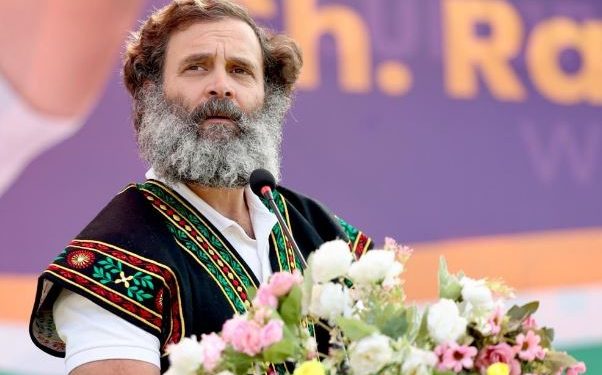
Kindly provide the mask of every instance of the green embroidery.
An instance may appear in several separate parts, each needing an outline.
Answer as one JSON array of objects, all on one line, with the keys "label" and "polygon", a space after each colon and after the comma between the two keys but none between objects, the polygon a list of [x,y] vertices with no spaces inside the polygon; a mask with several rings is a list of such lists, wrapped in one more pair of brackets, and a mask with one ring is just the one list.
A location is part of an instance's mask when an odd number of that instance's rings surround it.
[{"label": "green embroidery", "polygon": [[359,234],[359,230],[354,227],[339,217],[337,215],[336,219],[343,229],[345,233],[348,237],[351,243],[354,243],[357,238]]},{"label": "green embroidery", "polygon": [[120,261],[116,261],[116,262],[111,258],[110,257],[106,257],[105,259],[98,262],[98,264],[103,266],[104,269],[114,274],[121,272],[122,272],[122,265]]},{"label": "green embroidery", "polygon": [[154,290],[154,285],[152,281],[152,276],[143,273],[139,271],[132,276],[133,277],[133,281],[136,286],[140,286],[148,288],[152,290]]},{"label": "green embroidery", "polygon": [[174,236],[178,242],[193,253],[197,257],[210,273],[218,282],[223,289],[228,299],[234,304],[235,308],[238,313],[243,313],[246,311],[246,307],[244,303],[233,289],[229,282],[217,268],[215,265],[205,252],[199,248],[195,242],[191,240],[187,234],[171,223],[167,224],[169,230]]},{"label": "green embroidery", "polygon": [[[286,246],[286,239],[279,224],[273,228],[273,232],[276,240],[278,257],[282,271],[291,271],[291,267],[289,259],[289,254],[293,255],[295,263],[295,268],[299,270],[303,269],[300,259],[295,255],[293,249]],[[273,194],[276,205],[281,215],[286,218],[286,203],[284,198],[278,191],[274,191]],[[267,200],[263,200],[264,205],[272,212],[273,211]],[[290,222],[287,223],[290,228]]]},{"label": "green embroidery", "polygon": [[62,252],[58,254],[56,258],[55,257],[54,262],[57,262],[61,260],[64,260],[64,258],[67,252],[67,248],[64,248]]},{"label": "green embroidery", "polygon": [[[216,249],[221,257],[232,269],[240,279],[245,287],[257,287],[248,275],[246,271],[237,259],[233,257],[231,252],[227,249],[219,237],[210,230],[207,225],[202,222],[199,217],[182,204],[170,194],[158,186],[150,183],[141,185],[142,189],[148,190],[170,206],[181,216],[186,219],[189,223],[193,224],[195,230],[210,243],[212,247]],[[182,231],[177,239],[190,238],[187,232]]]},{"label": "green embroidery", "polygon": [[105,272],[105,271],[102,267],[94,266],[93,267],[93,271],[92,277],[99,280],[103,285],[112,282],[111,272]]},{"label": "green embroidery", "polygon": [[127,294],[130,298],[134,298],[135,297],[139,302],[143,302],[146,299],[154,297],[151,294],[147,293],[142,289],[141,289],[136,286],[132,286],[127,289]]}]

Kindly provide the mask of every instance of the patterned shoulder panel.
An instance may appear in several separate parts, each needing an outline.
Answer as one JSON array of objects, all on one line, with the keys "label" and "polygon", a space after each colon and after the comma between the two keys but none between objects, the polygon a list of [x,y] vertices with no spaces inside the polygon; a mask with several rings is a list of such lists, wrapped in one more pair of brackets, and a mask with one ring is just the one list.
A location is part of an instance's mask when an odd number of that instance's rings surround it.
[{"label": "patterned shoulder panel", "polygon": [[341,218],[337,216],[335,216],[338,222],[341,226],[349,239],[349,245],[357,260],[373,245],[371,238],[369,237],[361,231],[351,225]]},{"label": "patterned shoulder panel", "polygon": [[38,291],[30,325],[30,333],[35,343],[46,352],[58,356],[64,356],[64,344],[57,334],[52,315],[52,305],[60,290],[56,286],[66,288],[85,297],[139,327],[157,336],[164,347],[171,342],[178,342],[184,334],[179,285],[174,273],[166,266],[150,259],[142,257],[131,251],[98,241],[80,239],[72,241],[69,245],[50,265],[39,278]]}]

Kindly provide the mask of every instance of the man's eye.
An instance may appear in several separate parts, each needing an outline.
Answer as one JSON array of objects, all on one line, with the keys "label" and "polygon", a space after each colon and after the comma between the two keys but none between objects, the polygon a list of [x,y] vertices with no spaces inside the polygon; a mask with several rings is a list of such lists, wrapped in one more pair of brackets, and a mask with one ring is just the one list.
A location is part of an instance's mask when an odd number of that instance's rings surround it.
[{"label": "man's eye", "polygon": [[198,71],[203,69],[202,66],[198,65],[191,65],[186,68],[187,71]]},{"label": "man's eye", "polygon": [[232,71],[235,74],[245,74],[249,75],[251,74],[248,70],[244,68],[236,67],[237,68],[233,68]]}]

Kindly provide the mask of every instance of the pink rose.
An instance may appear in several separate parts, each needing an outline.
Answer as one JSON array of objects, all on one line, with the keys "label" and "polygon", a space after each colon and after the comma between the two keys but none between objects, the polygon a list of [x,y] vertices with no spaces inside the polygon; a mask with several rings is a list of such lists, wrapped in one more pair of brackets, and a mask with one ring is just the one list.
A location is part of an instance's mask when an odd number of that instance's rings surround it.
[{"label": "pink rose", "polygon": [[221,334],[224,341],[228,343],[232,344],[233,340],[238,336],[245,330],[244,326],[246,323],[246,319],[237,315],[232,318],[226,321],[223,325]]},{"label": "pink rose", "polygon": [[236,335],[230,338],[230,343],[235,350],[246,354],[250,356],[254,356],[260,352],[262,348],[261,333],[261,326],[254,321],[246,321],[246,320],[238,326],[236,331]]},{"label": "pink rose", "polygon": [[303,279],[299,271],[294,271],[293,273],[285,272],[280,272],[273,274],[268,283],[269,288],[274,296],[279,297],[286,295],[291,289],[295,284],[302,284]]},{"label": "pink rose", "polygon": [[210,372],[218,365],[221,358],[222,353],[226,346],[226,344],[218,334],[212,333],[208,335],[203,334],[200,343],[203,359],[203,366],[205,370]]},{"label": "pink rose", "polygon": [[500,343],[500,344],[488,346],[482,349],[478,355],[475,364],[478,369],[483,373],[485,373],[488,367],[493,364],[499,362],[507,364],[510,368],[510,375],[520,375],[521,371],[519,362],[515,358],[515,353],[512,347],[505,343]]},{"label": "pink rose", "polygon": [[261,347],[266,348],[273,344],[278,342],[282,339],[283,335],[283,322],[280,320],[275,320],[271,320],[262,328],[260,336],[261,336]]},{"label": "pink rose", "polygon": [[275,309],[278,305],[278,299],[273,293],[269,285],[262,284],[259,288],[255,297],[253,300],[253,305],[258,306],[270,307]]}]

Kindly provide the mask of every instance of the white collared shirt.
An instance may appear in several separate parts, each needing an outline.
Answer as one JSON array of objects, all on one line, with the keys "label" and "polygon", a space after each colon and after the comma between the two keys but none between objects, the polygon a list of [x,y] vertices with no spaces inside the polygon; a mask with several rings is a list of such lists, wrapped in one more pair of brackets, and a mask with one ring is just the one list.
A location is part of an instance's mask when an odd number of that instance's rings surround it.
[{"label": "white collared shirt", "polygon": [[[158,338],[153,335],[100,307],[89,300],[73,292],[63,290],[54,304],[53,313],[58,334],[66,344],[65,368],[67,373],[79,366],[89,362],[106,359],[132,359],[148,362],[160,368],[160,344]],[[223,216],[182,183],[168,184],[150,169],[145,176],[149,179],[156,179],[167,185],[179,194],[191,205],[210,221],[240,255],[260,282],[266,281],[272,272],[269,260],[269,239],[272,228],[277,222],[276,216],[268,210],[248,186],[243,191],[248,208],[255,238],[250,238],[238,223]]]}]

